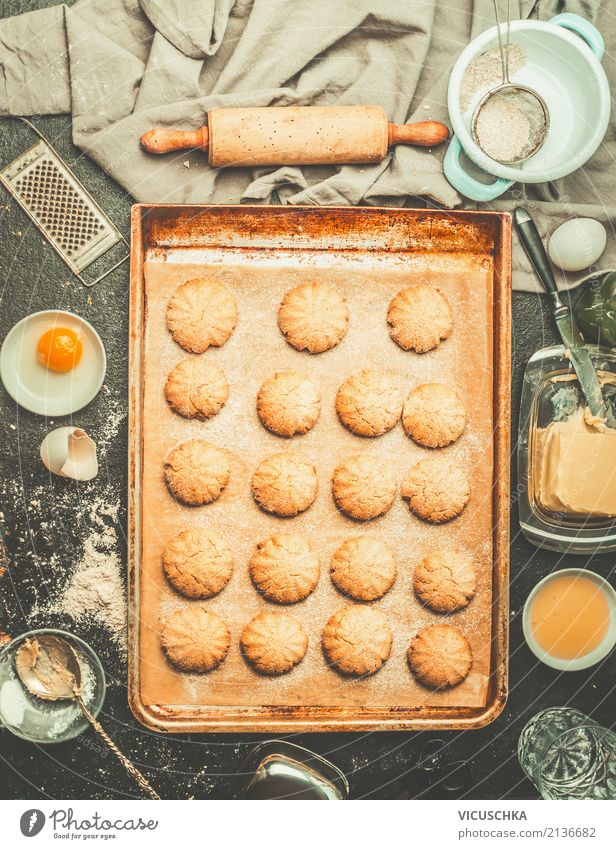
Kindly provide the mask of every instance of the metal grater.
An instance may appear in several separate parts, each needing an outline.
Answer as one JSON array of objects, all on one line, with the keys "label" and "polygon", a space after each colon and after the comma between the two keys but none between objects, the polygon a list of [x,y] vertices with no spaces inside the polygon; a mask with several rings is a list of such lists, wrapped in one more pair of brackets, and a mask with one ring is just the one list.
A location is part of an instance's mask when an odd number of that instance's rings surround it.
[{"label": "metal grater", "polygon": [[128,246],[124,238],[51,146],[30,122],[24,121],[40,137],[39,141],[0,172],[0,181],[21,206],[68,266],[84,285],[93,286],[128,259],[128,254],[94,280],[84,278],[81,272],[113,246],[121,241]]}]

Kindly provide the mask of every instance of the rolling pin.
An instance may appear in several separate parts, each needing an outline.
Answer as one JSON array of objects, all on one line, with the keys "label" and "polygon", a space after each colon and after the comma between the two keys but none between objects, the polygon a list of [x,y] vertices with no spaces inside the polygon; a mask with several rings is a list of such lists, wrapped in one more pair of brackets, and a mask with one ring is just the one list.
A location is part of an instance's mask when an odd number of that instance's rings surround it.
[{"label": "rolling pin", "polygon": [[391,124],[381,106],[214,108],[208,114],[207,125],[195,130],[154,129],[142,135],[140,142],[145,151],[158,154],[187,149],[199,149],[208,153],[209,164],[214,167],[235,166],[320,164],[367,164],[381,161],[392,145],[405,144],[427,147],[439,144],[449,138],[448,128],[440,122],[429,121],[412,124]]}]

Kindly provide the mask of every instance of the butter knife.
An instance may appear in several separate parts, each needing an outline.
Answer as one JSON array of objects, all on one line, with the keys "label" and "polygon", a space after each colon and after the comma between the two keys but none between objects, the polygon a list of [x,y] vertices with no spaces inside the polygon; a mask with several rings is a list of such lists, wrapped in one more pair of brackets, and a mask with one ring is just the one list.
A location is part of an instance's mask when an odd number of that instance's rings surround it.
[{"label": "butter knife", "polygon": [[583,393],[593,418],[603,419],[610,428],[616,426],[616,422],[604,398],[601,385],[582,335],[570,308],[561,300],[547,253],[535,223],[530,214],[524,208],[518,207],[514,210],[514,219],[520,240],[545,290],[552,300],[556,324],[568,358],[572,364],[577,376]]}]

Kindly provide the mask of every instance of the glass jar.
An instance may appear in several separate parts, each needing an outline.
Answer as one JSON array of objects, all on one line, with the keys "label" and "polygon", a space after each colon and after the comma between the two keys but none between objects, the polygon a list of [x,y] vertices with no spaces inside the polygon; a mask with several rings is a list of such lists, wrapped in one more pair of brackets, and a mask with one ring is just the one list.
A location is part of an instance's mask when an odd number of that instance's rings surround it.
[{"label": "glass jar", "polygon": [[[520,410],[518,438],[518,486],[513,495],[518,501],[520,527],[526,538],[534,544],[560,552],[586,554],[616,551],[616,518],[548,511],[539,499],[540,461],[539,441],[541,431],[554,420],[554,396],[565,386],[575,390],[581,395],[577,378],[561,344],[537,351],[530,359],[525,369]],[[597,372],[608,377],[613,374],[616,382],[616,354],[611,348],[588,347]]]},{"label": "glass jar", "polygon": [[575,709],[567,707],[556,707],[541,711],[530,720],[522,731],[518,745],[518,758],[523,770],[535,785],[544,799],[616,799],[616,734]]}]

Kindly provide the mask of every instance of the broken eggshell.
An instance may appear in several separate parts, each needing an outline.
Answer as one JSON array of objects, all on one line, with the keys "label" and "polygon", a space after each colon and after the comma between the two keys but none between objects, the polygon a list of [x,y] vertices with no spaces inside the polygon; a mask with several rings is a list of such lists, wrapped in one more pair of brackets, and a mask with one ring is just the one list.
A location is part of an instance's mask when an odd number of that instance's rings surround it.
[{"label": "broken eggshell", "polygon": [[88,436],[84,430],[70,426],[64,426],[51,431],[42,442],[40,449],[41,460],[48,470],[57,475],[81,481],[88,481],[94,478],[98,472],[98,464],[96,450],[96,443]]}]

